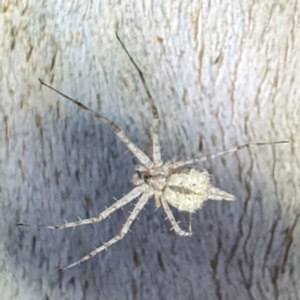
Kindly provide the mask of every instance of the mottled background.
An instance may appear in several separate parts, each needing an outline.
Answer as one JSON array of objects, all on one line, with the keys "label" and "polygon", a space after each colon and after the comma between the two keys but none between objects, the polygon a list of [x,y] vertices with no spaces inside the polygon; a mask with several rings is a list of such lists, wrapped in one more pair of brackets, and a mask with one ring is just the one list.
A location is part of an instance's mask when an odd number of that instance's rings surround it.
[{"label": "mottled background", "polygon": [[[155,0],[125,1],[106,0],[98,1],[0,0],[0,277],[0,300],[81,299],[300,299],[299,193],[298,188],[300,176],[299,168],[300,24],[300,5],[298,0],[285,1],[265,0],[217,1]],[[110,129],[50,90],[40,86],[39,77],[99,112],[119,125],[132,140],[147,153],[151,153],[151,111],[138,75],[115,38],[116,30],[143,71],[160,113],[163,156],[165,160],[175,157],[183,159],[202,153],[210,153],[243,143],[289,139],[290,144],[252,148],[218,158],[201,166],[210,172],[215,185],[237,196],[237,202],[207,202],[193,219],[194,235],[190,238],[177,237],[171,230],[161,209],[156,212],[152,200],[124,239],[89,261],[60,274],[56,270],[80,258],[116,234],[132,209],[130,204],[101,223],[58,231],[41,228],[37,224],[55,224],[94,216],[132,188],[130,181],[136,161]],[[175,212],[176,217],[185,227],[189,218],[186,214]],[[31,227],[15,227],[18,222],[31,224]]]}]

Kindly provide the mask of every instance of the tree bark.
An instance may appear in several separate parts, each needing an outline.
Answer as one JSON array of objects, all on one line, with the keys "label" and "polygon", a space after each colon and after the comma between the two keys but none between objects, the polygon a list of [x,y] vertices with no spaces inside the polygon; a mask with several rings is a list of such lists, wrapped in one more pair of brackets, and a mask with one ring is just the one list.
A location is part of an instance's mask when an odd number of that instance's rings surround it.
[{"label": "tree bark", "polygon": [[[268,299],[300,299],[299,193],[297,189],[299,184],[299,133],[300,54],[299,1],[187,1],[183,0],[149,1],[56,1],[0,1],[0,129],[0,248],[0,299]],[[193,217],[193,237],[183,238],[175,235],[161,210],[155,211],[154,200],[141,212],[130,233],[121,241],[84,263],[62,273],[56,271],[82,257],[118,233],[133,208],[130,204],[101,223],[57,231],[52,231],[40,226],[44,224],[55,225],[81,218],[93,217],[132,188],[131,179],[136,161],[107,125],[101,123],[60,96],[39,84],[38,77],[104,115],[122,128],[129,138],[150,156],[151,152],[151,110],[138,75],[115,37],[116,30],[143,72],[157,105],[161,121],[161,141],[164,160],[189,158],[202,153],[211,153],[244,143],[289,140],[289,144],[251,148],[217,158],[200,166],[211,173],[213,185],[237,196],[237,202],[208,201]],[[188,215],[173,211],[181,227],[187,226]],[[30,227],[16,227],[17,223],[29,223]]]}]

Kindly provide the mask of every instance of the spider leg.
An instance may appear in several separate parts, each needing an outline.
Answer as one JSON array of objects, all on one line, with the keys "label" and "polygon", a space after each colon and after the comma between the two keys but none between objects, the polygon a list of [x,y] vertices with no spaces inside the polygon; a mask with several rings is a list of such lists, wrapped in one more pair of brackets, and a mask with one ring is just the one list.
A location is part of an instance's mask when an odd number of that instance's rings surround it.
[{"label": "spider leg", "polygon": [[181,229],[177,223],[175,219],[167,201],[164,196],[161,196],[161,203],[165,212],[167,216],[167,217],[171,223],[172,227],[173,225],[172,229],[174,229],[175,233],[181,236],[191,236],[192,234],[192,232],[187,232]]},{"label": "spider leg", "polygon": [[192,214],[190,211],[189,216],[189,228],[188,232],[192,233]]},{"label": "spider leg", "polygon": [[154,195],[155,203],[155,205],[158,209],[161,205],[160,196],[157,194]]},{"label": "spider leg", "polygon": [[148,191],[146,191],[141,197],[137,203],[135,207],[124,225],[118,235],[117,235],[106,243],[88,254],[79,260],[62,269],[59,271],[63,271],[70,268],[75,266],[80,263],[89,259],[96,255],[102,251],[107,249],[108,247],[122,239],[128,232],[130,227],[135,219],[136,219],[139,213],[143,208],[153,193]]},{"label": "spider leg", "polygon": [[89,108],[82,103],[70,97],[47,84],[40,79],[39,78],[40,83],[45,86],[54,91],[65,98],[69,100],[75,104],[80,108],[86,111],[101,121],[109,125],[120,139],[122,140],[127,147],[133,154],[142,164],[148,168],[151,168],[153,164],[149,157],[139,148],[132,142],[118,126],[108,119],[104,117],[98,113]]},{"label": "spider leg", "polygon": [[87,219],[81,219],[75,222],[65,223],[60,225],[56,225],[46,226],[47,228],[52,229],[62,229],[70,227],[74,227],[82,225],[90,224],[99,222],[106,218],[107,217],[112,213],[122,207],[128,203],[133,200],[146,190],[147,186],[148,185],[145,184],[138,186],[135,188],[122,198],[113,204],[102,212],[96,217]]},{"label": "spider leg", "polygon": [[146,93],[151,105],[152,112],[153,116],[152,125],[152,132],[153,160],[156,166],[160,166],[164,163],[162,161],[161,154],[159,136],[159,118],[158,111],[153,98],[151,94],[144,76],[143,73],[128,51],[124,44],[121,40],[116,31],[116,36],[122,47],[125,52],[129,58],[129,59],[137,71],[141,80]]},{"label": "spider leg", "polygon": [[198,162],[202,162],[208,160],[208,159],[212,159],[218,156],[221,156],[227,153],[234,152],[235,152],[242,149],[249,148],[253,146],[257,146],[272,145],[278,144],[289,143],[289,141],[278,141],[274,142],[256,143],[251,143],[242,145],[228,149],[215,153],[206,155],[202,155],[198,157],[184,161],[179,161],[175,162],[172,164],[173,168],[178,168],[193,164]]}]

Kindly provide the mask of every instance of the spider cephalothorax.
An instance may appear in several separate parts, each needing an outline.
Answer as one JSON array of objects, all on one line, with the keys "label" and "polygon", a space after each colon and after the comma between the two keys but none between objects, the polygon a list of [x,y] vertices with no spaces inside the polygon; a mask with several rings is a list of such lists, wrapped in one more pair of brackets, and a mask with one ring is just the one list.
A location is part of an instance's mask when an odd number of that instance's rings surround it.
[{"label": "spider cephalothorax", "polygon": [[130,55],[122,42],[116,34],[118,40],[134,66],[138,72],[144,87],[152,109],[153,118],[152,123],[152,142],[153,150],[151,159],[129,139],[121,129],[111,121],[77,101],[62,93],[40,80],[41,84],[46,86],[63,96],[111,127],[140,163],[136,168],[137,173],[133,176],[132,181],[135,187],[127,194],[102,212],[96,217],[53,226],[46,226],[51,229],[60,229],[99,222],[107,217],[112,213],[138,197],[140,197],[132,212],[119,233],[113,238],[78,261],[68,266],[62,270],[72,267],[92,257],[98,253],[104,250],[124,237],[128,231],[131,225],[150,198],[154,198],[156,205],[162,207],[174,230],[178,235],[185,236],[191,236],[191,224],[188,231],[185,231],[180,228],[174,217],[169,205],[171,205],[179,210],[191,213],[199,209],[205,200],[235,200],[234,196],[214,187],[210,183],[209,176],[206,171],[201,171],[188,167],[195,163],[203,161],[231,152],[254,145],[257,146],[268,144],[285,143],[285,141],[266,143],[247,144],[213,154],[204,155],[185,161],[171,161],[164,164],[161,157],[161,151],[159,137],[159,119],[156,107],[142,72]]}]

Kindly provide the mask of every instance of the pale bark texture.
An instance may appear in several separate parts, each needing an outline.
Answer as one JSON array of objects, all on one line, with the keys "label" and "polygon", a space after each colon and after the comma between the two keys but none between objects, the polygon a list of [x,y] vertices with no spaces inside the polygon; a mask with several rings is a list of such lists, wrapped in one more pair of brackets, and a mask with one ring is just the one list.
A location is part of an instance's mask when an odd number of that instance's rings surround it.
[{"label": "pale bark texture", "polygon": [[[299,159],[300,55],[300,0],[222,1],[150,0],[128,1],[104,0],[100,1],[0,0],[0,285],[0,299],[76,299],[243,299],[300,299]],[[151,111],[138,75],[115,37],[115,29],[143,71],[157,105],[161,119],[161,139],[164,160],[189,158],[201,153],[209,153],[249,142],[289,140],[289,144],[253,148],[224,156],[199,166],[210,171],[214,185],[236,196],[237,202],[209,201],[193,217],[193,237],[185,238],[174,235],[161,208],[156,212],[153,199],[133,225],[132,230],[124,239],[85,263],[59,274],[57,269],[75,261],[118,233],[132,209],[130,204],[101,223],[57,231],[49,230],[37,225],[61,223],[94,216],[132,188],[131,179],[136,161],[107,125],[100,123],[68,101],[39,84],[40,78],[99,112],[119,125],[132,140],[147,153],[151,154]],[[188,225],[188,215],[173,211],[182,228]],[[28,227],[15,227],[20,222],[32,225]]]}]

